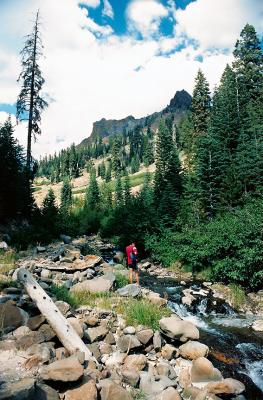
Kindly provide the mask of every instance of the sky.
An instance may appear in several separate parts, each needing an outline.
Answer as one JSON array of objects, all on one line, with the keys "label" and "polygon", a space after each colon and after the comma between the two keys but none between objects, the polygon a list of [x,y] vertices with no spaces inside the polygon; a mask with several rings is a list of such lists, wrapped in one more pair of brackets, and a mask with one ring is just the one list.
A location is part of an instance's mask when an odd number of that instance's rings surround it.
[{"label": "sky", "polygon": [[[41,32],[44,49],[44,56],[40,63],[45,82],[42,94],[49,101],[49,106],[42,114],[42,133],[33,145],[33,156],[37,158],[46,154],[52,154],[73,143],[77,144],[91,134],[93,122],[102,118],[119,119],[131,115],[138,118],[163,109],[178,90],[186,89],[191,95],[198,69],[201,68],[209,82],[212,91],[219,81],[226,64],[232,62],[232,53],[237,39],[246,23],[254,25],[261,40],[263,32],[263,1],[259,0],[0,0],[0,121],[4,121],[10,113],[15,124],[15,104],[19,91],[19,85],[17,81],[21,68],[19,51],[23,48],[25,35],[31,32],[36,10],[40,9],[41,21]],[[15,135],[22,145],[26,146],[26,122],[15,126]]]}]

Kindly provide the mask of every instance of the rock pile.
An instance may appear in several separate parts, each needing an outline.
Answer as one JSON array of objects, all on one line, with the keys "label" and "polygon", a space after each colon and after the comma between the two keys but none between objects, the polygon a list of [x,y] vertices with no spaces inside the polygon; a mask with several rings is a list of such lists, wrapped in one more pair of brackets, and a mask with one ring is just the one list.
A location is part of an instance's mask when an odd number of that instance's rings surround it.
[{"label": "rock pile", "polygon": [[[229,378],[225,379],[209,360],[209,348],[204,344],[199,342],[199,332],[196,326],[190,322],[181,320],[176,314],[160,319],[159,328],[154,330],[147,326],[130,326],[117,311],[86,306],[74,308],[64,301],[58,301],[53,297],[55,304],[92,353],[95,361],[86,361],[83,352],[77,351],[72,355],[64,348],[53,330],[22,287],[16,286],[17,269],[9,272],[9,276],[14,282],[14,287],[9,287],[3,290],[0,296],[0,315],[2,340],[0,342],[0,373],[1,377],[0,400],[25,400],[36,399],[59,400],[129,400],[136,399],[159,400],[216,400],[227,394],[230,399],[240,399],[239,395],[246,390],[241,382]],[[19,260],[16,266],[26,268],[49,294],[50,284],[63,285],[69,289],[69,293],[98,292],[103,293],[115,290],[115,270],[98,255],[88,254],[83,249],[91,249],[91,242],[86,238],[71,241],[67,238],[63,238],[64,242],[43,248],[37,248],[33,256],[29,256]],[[134,285],[128,285],[115,291],[116,301],[125,302],[132,298],[146,298],[155,305],[165,306],[167,301],[154,292]],[[112,245],[97,241],[97,249],[102,250]],[[151,266],[145,262],[143,269],[149,270]],[[119,253],[118,261],[122,259]]]}]

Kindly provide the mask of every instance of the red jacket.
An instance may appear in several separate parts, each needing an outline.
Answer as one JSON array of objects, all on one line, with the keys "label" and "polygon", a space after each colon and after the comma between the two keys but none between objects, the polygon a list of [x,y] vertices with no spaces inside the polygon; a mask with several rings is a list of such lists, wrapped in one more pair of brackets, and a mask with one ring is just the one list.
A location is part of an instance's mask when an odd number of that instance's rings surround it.
[{"label": "red jacket", "polygon": [[138,253],[137,249],[134,245],[130,245],[126,247],[126,252],[128,263],[128,265],[131,265],[132,263],[131,254],[132,252],[137,255]]}]

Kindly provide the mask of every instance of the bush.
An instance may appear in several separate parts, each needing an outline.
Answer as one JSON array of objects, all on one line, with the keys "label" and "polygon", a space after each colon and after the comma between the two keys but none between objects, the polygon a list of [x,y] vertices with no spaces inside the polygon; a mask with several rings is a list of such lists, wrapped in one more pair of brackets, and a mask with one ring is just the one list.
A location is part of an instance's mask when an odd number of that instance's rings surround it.
[{"label": "bush", "polygon": [[121,288],[125,286],[129,283],[129,281],[128,277],[119,272],[116,272],[115,275],[115,281],[116,287],[117,289]]},{"label": "bush", "polygon": [[184,267],[191,270],[195,273],[205,270],[211,270],[210,278],[228,283],[230,282],[247,286],[254,288],[262,287],[263,281],[263,202],[261,198],[255,201],[252,201],[242,208],[238,209],[234,212],[229,212],[216,218],[210,222],[201,224],[193,228],[184,227],[181,232],[174,232],[170,230],[163,230],[161,235],[154,235],[146,237],[146,246],[151,252],[156,260],[162,263],[166,266],[170,266],[173,262],[180,261]]},{"label": "bush", "polygon": [[154,304],[147,300],[130,300],[125,304],[124,309],[124,317],[128,325],[141,325],[146,326],[155,330],[159,329],[159,320],[164,316],[170,315],[170,311],[165,307],[161,307]]},{"label": "bush", "polygon": [[73,307],[77,306],[78,304],[78,303],[74,295],[71,294],[67,288],[68,287],[63,286],[59,286],[55,284],[52,284],[50,287],[50,291],[57,299],[58,300],[64,301],[66,302]]}]

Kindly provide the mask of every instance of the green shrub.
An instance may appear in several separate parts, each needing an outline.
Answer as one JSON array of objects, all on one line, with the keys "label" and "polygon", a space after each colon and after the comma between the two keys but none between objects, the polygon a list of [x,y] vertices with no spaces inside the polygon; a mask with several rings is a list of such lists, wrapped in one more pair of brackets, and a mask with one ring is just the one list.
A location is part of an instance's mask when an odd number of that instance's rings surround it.
[{"label": "green shrub", "polygon": [[174,232],[168,229],[164,230],[161,235],[154,235],[146,237],[146,248],[152,253],[156,260],[162,263],[166,266],[170,266],[173,262],[180,261],[184,267],[191,270],[195,273],[205,270],[211,270],[210,278],[217,281],[230,282],[247,286],[254,288],[262,287],[263,281],[263,203],[262,199],[258,199],[235,211],[226,213],[207,223],[203,223],[195,227],[184,227],[181,232]]},{"label": "green shrub", "polygon": [[124,306],[124,317],[128,325],[143,325],[153,329],[153,330],[157,330],[159,327],[159,320],[164,316],[170,315],[170,311],[165,307],[161,307],[152,303],[147,300],[129,300]]},{"label": "green shrub", "polygon": [[74,295],[71,294],[67,288],[68,287],[63,286],[59,286],[55,284],[52,284],[50,287],[50,291],[57,299],[58,300],[64,301],[66,302],[73,307],[77,306],[78,304],[78,303]]},{"label": "green shrub", "polygon": [[115,281],[116,287],[117,289],[121,288],[125,286],[129,283],[129,281],[128,277],[119,272],[116,272],[115,275]]}]

